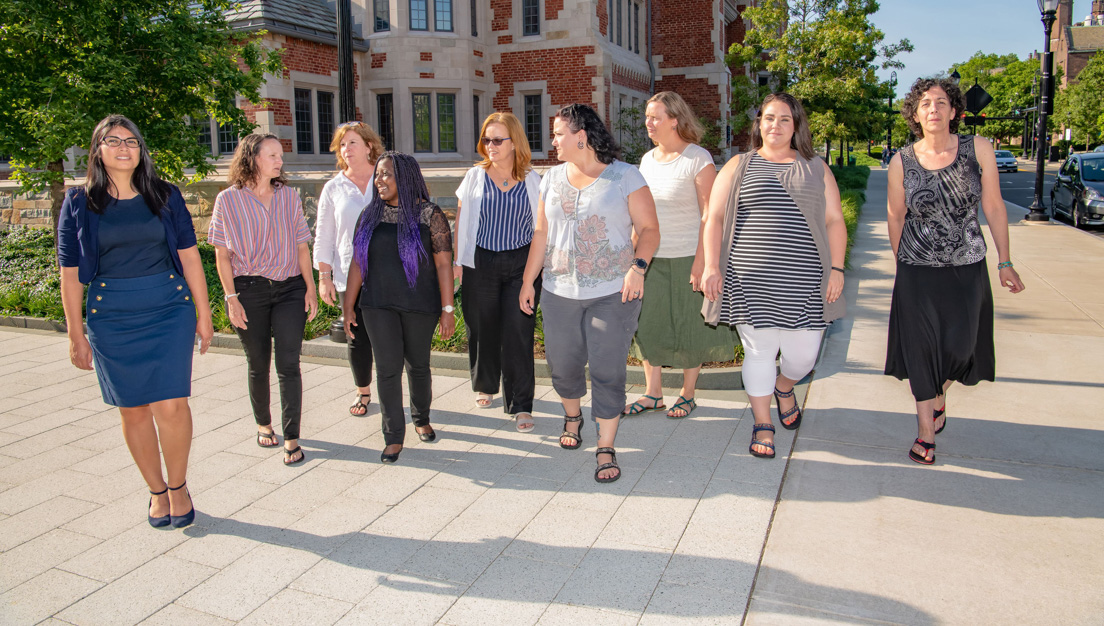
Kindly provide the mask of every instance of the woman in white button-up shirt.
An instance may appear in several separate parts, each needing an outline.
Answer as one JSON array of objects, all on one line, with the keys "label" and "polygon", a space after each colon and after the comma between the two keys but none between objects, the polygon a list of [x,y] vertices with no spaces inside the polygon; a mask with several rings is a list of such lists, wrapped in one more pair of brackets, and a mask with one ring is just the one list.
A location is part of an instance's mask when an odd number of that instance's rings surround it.
[{"label": "woman in white button-up shirt", "polygon": [[[320,272],[319,296],[327,304],[339,306],[342,301],[353,252],[353,236],[360,214],[372,199],[375,192],[373,183],[375,161],[383,151],[382,139],[370,126],[362,122],[347,122],[337,128],[329,149],[337,155],[337,166],[340,172],[324,186],[318,203],[314,257],[314,265]],[[367,414],[371,396],[372,348],[362,320],[359,305],[355,307],[357,318],[352,335],[347,337],[348,356],[358,394],[349,410],[351,415],[360,416]]]}]

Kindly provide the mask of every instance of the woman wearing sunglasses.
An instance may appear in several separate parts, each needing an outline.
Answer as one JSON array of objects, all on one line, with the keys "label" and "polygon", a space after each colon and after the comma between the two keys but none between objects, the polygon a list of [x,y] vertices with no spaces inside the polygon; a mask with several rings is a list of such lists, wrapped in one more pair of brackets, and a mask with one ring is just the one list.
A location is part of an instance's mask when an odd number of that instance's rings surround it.
[{"label": "woman wearing sunglasses", "polygon": [[504,412],[515,417],[517,431],[530,433],[534,427],[532,412],[535,385],[533,346],[536,315],[523,313],[517,305],[531,240],[541,177],[531,169],[529,144],[519,120],[511,113],[494,112],[485,119],[477,149],[483,160],[470,169],[456,193],[459,200],[456,222],[457,257],[455,275],[461,277],[463,305],[468,336],[471,377],[477,408],[489,408],[502,383]]},{"label": "woman wearing sunglasses", "polygon": [[[383,151],[382,139],[370,126],[362,122],[354,121],[339,125],[329,148],[336,156],[339,173],[324,186],[318,202],[314,265],[319,271],[319,297],[330,306],[341,306],[353,252],[353,236],[357,221],[364,209],[374,198],[375,161]],[[347,336],[348,358],[356,388],[356,398],[348,410],[352,416],[365,416],[370,402],[373,358],[371,346],[358,305],[355,309],[357,318],[352,334]]]}]

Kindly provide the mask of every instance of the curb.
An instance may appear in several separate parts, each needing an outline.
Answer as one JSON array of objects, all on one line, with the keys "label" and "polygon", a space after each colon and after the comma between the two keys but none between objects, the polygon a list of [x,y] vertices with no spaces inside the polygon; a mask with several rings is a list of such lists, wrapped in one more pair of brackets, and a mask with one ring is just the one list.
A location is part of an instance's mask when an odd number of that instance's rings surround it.
[{"label": "curb", "polygon": [[[721,368],[702,368],[696,388],[702,390],[743,390],[741,366]],[[326,336],[303,342],[300,354],[305,357],[347,363],[347,350],[345,344],[332,341]],[[430,365],[432,370],[443,374],[467,376],[470,370],[467,353],[452,353],[433,351],[431,355]],[[0,327],[10,327],[66,333],[66,323],[40,318],[21,316],[0,316]],[[242,350],[240,339],[235,335],[216,333],[212,341],[212,348]],[[663,370],[662,385],[666,388],[679,388],[682,384],[682,370]],[[645,385],[643,368],[639,366],[627,366],[626,384]],[[551,374],[546,359],[535,359],[535,376],[539,379],[551,379]]]}]

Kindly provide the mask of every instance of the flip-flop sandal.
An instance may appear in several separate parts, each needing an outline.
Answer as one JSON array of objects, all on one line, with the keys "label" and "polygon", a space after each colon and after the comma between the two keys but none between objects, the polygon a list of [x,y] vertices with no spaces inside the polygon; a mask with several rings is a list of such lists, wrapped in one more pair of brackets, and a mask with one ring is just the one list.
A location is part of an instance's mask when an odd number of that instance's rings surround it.
[{"label": "flip-flop sandal", "polygon": [[646,395],[641,397],[655,401],[655,406],[648,407],[642,404],[640,400],[633,402],[627,411],[623,411],[622,415],[629,416],[635,416],[645,413],[666,410],[666,406],[663,402],[663,398]]},{"label": "flip-flop sandal", "polygon": [[937,422],[940,417],[943,417],[944,419],[943,425],[938,428],[933,434],[940,434],[945,428],[947,424],[947,419],[945,415],[946,405],[944,403],[944,408],[940,409],[934,411],[933,416],[933,422]]},{"label": "flip-flop sandal", "polygon": [[535,427],[535,423],[531,414],[527,412],[522,412],[515,415],[514,418],[516,423],[515,427],[518,432],[527,433],[533,431]]},{"label": "flip-flop sandal", "polygon": [[[296,465],[305,461],[305,455],[300,446],[296,446],[293,450],[284,450],[284,458],[283,462],[285,466],[289,466]],[[292,461],[287,460],[296,455],[296,453],[299,453],[299,459]]]},{"label": "flip-flop sandal", "polygon": [[[358,396],[356,402],[349,407],[349,414],[355,417],[364,417],[368,412],[368,406],[371,401],[371,392],[364,394],[357,394]],[[362,402],[366,396],[368,398],[368,402]]]},{"label": "flip-flop sandal", "polygon": [[494,396],[490,394],[480,394],[482,393],[476,395],[475,403],[477,408],[484,409],[490,409],[493,403]]},{"label": "flip-flop sandal", "polygon": [[[281,444],[277,436],[274,432],[270,433],[265,433],[258,431],[257,436],[257,446],[264,448],[270,448],[280,446]],[[274,441],[270,444],[265,444],[261,442],[266,439]]]},{"label": "flip-flop sandal", "polygon": [[[683,419],[689,416],[697,406],[693,397],[688,399],[680,395],[677,402],[676,402],[666,416],[670,419]],[[682,410],[686,414],[679,416],[670,414],[672,411]]]},{"label": "flip-flop sandal", "polygon": [[[914,449],[910,448],[909,453],[909,458],[917,463],[925,465],[932,465],[935,461],[934,451],[936,447],[935,443],[929,443],[917,438],[914,444],[919,444],[925,451],[924,455],[917,454]],[[933,451],[930,461],[927,457],[927,451]]]}]

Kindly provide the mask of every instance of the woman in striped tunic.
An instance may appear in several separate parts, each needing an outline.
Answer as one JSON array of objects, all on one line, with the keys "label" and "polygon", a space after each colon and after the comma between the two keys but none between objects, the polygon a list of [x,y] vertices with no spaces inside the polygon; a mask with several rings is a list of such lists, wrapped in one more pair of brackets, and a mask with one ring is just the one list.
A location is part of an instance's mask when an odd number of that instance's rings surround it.
[{"label": "woman in striped tunic", "polygon": [[[745,350],[742,376],[755,419],[750,454],[768,459],[775,456],[770,405],[772,389],[783,428],[797,430],[802,418],[792,387],[813,368],[826,323],[843,316],[843,265],[847,240],[839,193],[832,173],[813,151],[807,119],[799,100],[780,92],[766,97],[752,128],[753,151],[733,159],[719,173],[711,195],[705,230],[703,286],[707,301],[702,309],[707,323],[736,326]],[[781,351],[780,373],[776,375],[775,360]]]},{"label": "woman in striped tunic", "polygon": [[532,412],[535,388],[533,347],[536,315],[523,313],[517,305],[531,241],[541,178],[531,169],[529,144],[519,120],[511,113],[494,112],[484,120],[477,150],[485,159],[469,170],[456,193],[459,200],[456,223],[456,258],[454,272],[462,280],[462,298],[469,343],[469,360],[476,407],[489,408],[502,382],[504,412],[515,417],[516,430],[530,433],[534,427]]}]

